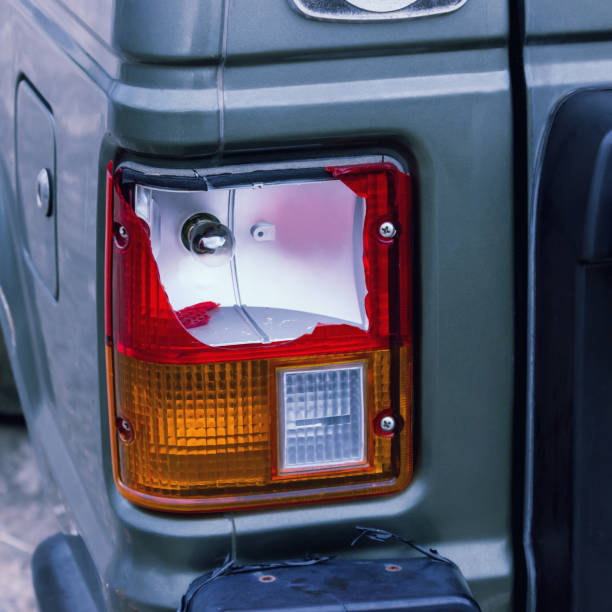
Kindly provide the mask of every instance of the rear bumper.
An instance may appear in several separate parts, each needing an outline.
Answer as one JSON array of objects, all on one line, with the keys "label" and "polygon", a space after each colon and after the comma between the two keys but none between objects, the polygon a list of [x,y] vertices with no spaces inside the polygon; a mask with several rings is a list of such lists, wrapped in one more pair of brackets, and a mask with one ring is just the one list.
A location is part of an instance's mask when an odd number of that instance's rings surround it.
[{"label": "rear bumper", "polygon": [[452,563],[429,558],[414,558],[363,560],[328,559],[284,562],[240,567],[230,566],[225,570],[214,570],[197,579],[192,583],[183,599],[180,612],[212,612],[218,610],[251,611],[265,611],[276,610],[305,612],[310,611],[341,612],[347,610],[373,611],[450,612],[479,612],[480,608],[472,597],[466,582],[457,566]]},{"label": "rear bumper", "polygon": [[[274,601],[274,609],[307,611],[312,610],[333,612],[356,608],[364,612],[378,610],[434,612],[479,612],[480,608],[473,598],[465,579],[456,565],[429,558],[416,558],[361,560],[347,560],[330,558],[317,562],[285,562],[245,566],[227,566],[225,571],[213,570],[193,581],[183,598],[181,606],[182,612],[202,612],[221,609],[266,611]],[[32,560],[33,581],[40,612],[95,612],[126,607],[119,602],[105,602],[102,586],[90,556],[80,537],[57,534],[45,540],[37,547]]]},{"label": "rear bumper", "polygon": [[40,612],[67,612],[77,610],[84,612],[101,612],[106,609],[99,579],[91,558],[80,536],[70,536],[58,533],[40,543],[34,553],[32,560],[32,569],[33,583]]}]

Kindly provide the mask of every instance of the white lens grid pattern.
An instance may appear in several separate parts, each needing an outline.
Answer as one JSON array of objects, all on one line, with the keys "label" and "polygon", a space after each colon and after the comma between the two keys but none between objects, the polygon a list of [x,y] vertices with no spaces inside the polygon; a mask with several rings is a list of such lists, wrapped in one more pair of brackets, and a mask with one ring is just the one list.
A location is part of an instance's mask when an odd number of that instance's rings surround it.
[{"label": "white lens grid pattern", "polygon": [[364,388],[364,377],[365,363],[358,362],[344,365],[279,371],[279,384],[281,447],[281,471],[305,469],[322,469],[340,465],[362,463],[365,459],[364,419],[365,415]]}]

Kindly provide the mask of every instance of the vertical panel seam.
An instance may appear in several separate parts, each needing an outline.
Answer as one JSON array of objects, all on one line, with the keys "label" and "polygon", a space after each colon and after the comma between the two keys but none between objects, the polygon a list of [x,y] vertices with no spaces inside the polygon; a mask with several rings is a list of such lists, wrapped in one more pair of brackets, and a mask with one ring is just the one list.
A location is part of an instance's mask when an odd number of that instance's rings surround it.
[{"label": "vertical panel seam", "polygon": [[224,75],[227,53],[228,32],[230,0],[223,0],[223,11],[220,42],[220,57],[217,69],[217,95],[219,118],[219,137],[218,156],[221,157],[223,153],[225,145],[225,114],[224,91]]}]

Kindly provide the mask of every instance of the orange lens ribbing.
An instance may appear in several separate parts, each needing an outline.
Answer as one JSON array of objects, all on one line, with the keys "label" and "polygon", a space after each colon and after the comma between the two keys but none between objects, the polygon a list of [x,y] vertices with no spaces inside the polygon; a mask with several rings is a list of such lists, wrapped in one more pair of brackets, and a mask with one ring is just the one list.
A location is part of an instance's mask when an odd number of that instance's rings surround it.
[{"label": "orange lens ribbing", "polygon": [[[207,511],[305,501],[351,497],[393,492],[405,485],[411,475],[409,381],[406,377],[399,388],[400,424],[393,438],[373,435],[373,424],[378,414],[392,406],[392,392],[389,350],[339,355],[331,361],[322,357],[241,361],[190,365],[150,363],[127,357],[115,351],[113,355],[117,422],[127,422],[132,435],[125,439],[115,435],[117,484],[127,498],[152,508]],[[289,475],[277,473],[276,374],[278,368],[311,364],[351,362],[359,359],[367,361],[367,460],[364,464]],[[407,350],[401,349],[401,361],[407,366]]]}]

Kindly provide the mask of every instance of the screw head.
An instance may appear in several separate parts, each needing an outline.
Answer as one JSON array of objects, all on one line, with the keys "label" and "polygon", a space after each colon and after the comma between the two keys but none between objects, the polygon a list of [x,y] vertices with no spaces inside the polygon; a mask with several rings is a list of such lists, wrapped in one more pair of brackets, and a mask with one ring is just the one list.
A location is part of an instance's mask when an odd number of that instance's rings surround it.
[{"label": "screw head", "polygon": [[129,233],[126,227],[117,223],[114,228],[114,241],[117,248],[121,249],[125,249],[129,242]]},{"label": "screw head", "polygon": [[388,432],[392,432],[395,428],[395,419],[391,416],[386,416],[381,419],[380,423],[380,427],[383,431]]},{"label": "screw head", "polygon": [[396,235],[397,231],[393,223],[389,221],[386,221],[381,224],[379,228],[379,232],[380,236],[386,239],[391,239]]},{"label": "screw head", "polygon": [[126,418],[122,417],[117,417],[116,422],[116,426],[119,437],[122,442],[126,444],[130,444],[134,439],[134,432],[133,428],[131,424]]}]

